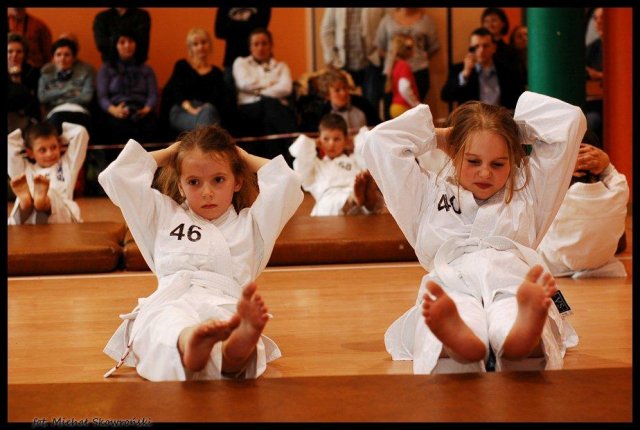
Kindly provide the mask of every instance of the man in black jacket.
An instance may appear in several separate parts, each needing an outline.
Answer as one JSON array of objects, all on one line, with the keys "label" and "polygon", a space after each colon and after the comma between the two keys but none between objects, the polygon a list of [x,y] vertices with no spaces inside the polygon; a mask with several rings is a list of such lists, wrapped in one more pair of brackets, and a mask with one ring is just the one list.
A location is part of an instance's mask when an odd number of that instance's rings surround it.
[{"label": "man in black jacket", "polygon": [[502,106],[513,110],[519,97],[525,89],[516,69],[516,65],[512,65],[497,61],[495,57],[496,45],[491,33],[486,28],[478,28],[471,33],[469,50],[462,63],[454,64],[451,68],[448,80],[441,92],[441,99],[448,102],[456,102],[460,104],[470,100],[478,100],[489,104]]}]

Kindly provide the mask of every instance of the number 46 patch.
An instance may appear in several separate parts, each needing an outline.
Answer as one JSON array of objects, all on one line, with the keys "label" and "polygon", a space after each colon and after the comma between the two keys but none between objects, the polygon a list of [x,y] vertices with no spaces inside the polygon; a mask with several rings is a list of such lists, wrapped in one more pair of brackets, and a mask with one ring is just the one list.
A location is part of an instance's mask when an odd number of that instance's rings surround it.
[{"label": "number 46 patch", "polygon": [[185,234],[189,241],[195,242],[201,240],[201,232],[200,234],[201,227],[194,225],[189,226],[186,234],[184,233],[185,225],[186,224],[182,223],[179,225],[170,232],[170,236],[176,236],[178,240],[182,240]]},{"label": "number 46 patch", "polygon": [[455,213],[460,214],[461,212],[460,207],[456,208],[454,204],[455,200],[455,196],[451,196],[448,200],[446,194],[443,194],[438,203],[438,211],[445,210],[448,212],[451,208]]}]

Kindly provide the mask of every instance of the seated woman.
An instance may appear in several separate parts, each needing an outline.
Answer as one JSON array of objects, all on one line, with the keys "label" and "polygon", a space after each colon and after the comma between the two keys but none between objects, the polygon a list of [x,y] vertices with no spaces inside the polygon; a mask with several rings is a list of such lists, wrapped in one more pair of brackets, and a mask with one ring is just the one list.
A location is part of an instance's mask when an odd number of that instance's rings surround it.
[{"label": "seated woman", "polygon": [[7,95],[8,123],[8,127],[7,132],[9,133],[19,128],[24,131],[29,124],[40,121],[40,108],[39,101],[37,97],[38,81],[40,76],[40,70],[31,66],[26,60],[28,53],[28,44],[26,40],[23,36],[16,33],[8,33],[8,55],[7,59],[8,73],[8,91]]},{"label": "seated woman", "polygon": [[163,105],[168,107],[168,117],[171,128],[179,133],[185,131],[192,130],[199,126],[223,123],[222,117],[231,112],[231,99],[224,82],[223,73],[221,69],[211,64],[211,56],[213,47],[211,38],[208,32],[201,28],[193,28],[188,31],[186,42],[188,54],[187,59],[181,59],[176,62],[171,76],[163,92]]},{"label": "seated woman", "polygon": [[158,97],[158,92],[156,76],[152,68],[146,64],[140,64],[135,60],[136,42],[135,36],[131,30],[121,29],[114,38],[111,59],[102,65],[97,74],[97,95],[99,105],[103,112],[104,131],[109,134],[110,143],[124,143],[132,138],[142,143],[155,141],[157,135],[157,117],[155,113]]},{"label": "seated woman", "polygon": [[52,46],[52,61],[42,66],[38,89],[38,97],[47,114],[47,120],[55,125],[58,132],[62,133],[62,122],[68,122],[82,125],[92,135],[91,118],[89,107],[94,95],[96,70],[90,65],[77,58],[78,47],[76,42],[69,38],[60,38]]},{"label": "seated woman", "polygon": [[[297,126],[294,112],[288,105],[287,97],[291,95],[293,86],[289,68],[286,63],[273,59],[273,41],[271,33],[263,28],[257,28],[250,33],[249,40],[250,55],[246,57],[238,57],[233,63],[233,75],[236,87],[238,107],[242,129],[241,134],[258,136],[272,134],[288,133],[296,131]],[[282,154],[289,158],[288,149],[291,140],[285,142],[271,141],[267,144],[261,143],[256,146],[255,152],[259,155],[269,158]]]}]

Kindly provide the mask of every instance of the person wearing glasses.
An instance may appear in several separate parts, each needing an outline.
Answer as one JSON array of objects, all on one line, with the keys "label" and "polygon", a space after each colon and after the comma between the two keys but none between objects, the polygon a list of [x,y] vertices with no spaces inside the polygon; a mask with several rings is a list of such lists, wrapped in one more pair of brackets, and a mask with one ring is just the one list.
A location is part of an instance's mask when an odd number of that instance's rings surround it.
[{"label": "person wearing glasses", "polygon": [[519,97],[524,91],[524,86],[514,66],[498,60],[496,56],[496,44],[490,31],[485,28],[481,27],[471,31],[469,49],[463,61],[455,64],[451,67],[448,79],[441,92],[441,97],[443,101],[461,104],[470,100],[476,100],[492,105],[502,106],[513,111]]}]

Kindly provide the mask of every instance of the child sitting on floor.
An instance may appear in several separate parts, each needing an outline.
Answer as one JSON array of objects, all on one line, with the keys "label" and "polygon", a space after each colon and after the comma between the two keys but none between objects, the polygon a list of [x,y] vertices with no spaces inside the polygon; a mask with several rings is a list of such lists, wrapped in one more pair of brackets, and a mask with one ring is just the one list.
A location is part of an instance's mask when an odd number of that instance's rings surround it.
[{"label": "child sitting on floor", "polygon": [[625,176],[617,171],[610,162],[607,153],[598,148],[599,144],[597,136],[588,129],[581,145],[571,183],[554,221],[540,244],[538,251],[554,276],[559,277],[570,276],[574,278],[595,277],[627,277],[624,265],[615,256],[625,238],[625,227],[629,194],[629,187]]},{"label": "child sitting on floor", "polygon": [[[310,216],[347,215],[377,213],[385,212],[384,202],[375,182],[367,170],[362,158],[353,151],[345,120],[339,115],[330,112],[321,119],[319,127],[320,137],[315,141],[305,135],[300,135],[288,150],[294,158],[293,169],[302,175],[303,180],[302,185],[304,190],[310,192],[316,202]],[[359,146],[367,129],[363,127],[355,138],[355,145]]]},{"label": "child sitting on floor", "polygon": [[[87,131],[83,126],[66,122],[62,124],[63,134],[59,136],[55,126],[47,122],[32,124],[26,129],[24,141],[21,130],[17,129],[8,135],[8,171],[11,189],[16,195],[15,203],[8,219],[8,225],[28,224],[73,223],[82,222],[79,206],[73,199],[73,194],[77,177],[85,159],[89,137]],[[62,144],[68,142],[67,150],[62,154]]]},{"label": "child sitting on floor", "polygon": [[[135,140],[129,140],[117,158],[97,177],[108,196],[119,208],[146,262],[158,279],[158,289],[148,297],[140,300],[134,311],[121,316],[124,320],[103,351],[119,362],[105,376],[109,376],[123,364],[135,367],[140,376],[153,381],[237,378],[256,379],[266,370],[267,363],[280,357],[280,350],[274,342],[262,333],[270,317],[255,282],[270,258],[276,239],[303,199],[299,176],[289,168],[282,155],[270,160],[250,154],[237,146],[228,132],[217,125],[211,125],[183,134],[181,140],[164,149],[148,152]],[[156,182],[161,191],[151,186],[160,167]]]}]

